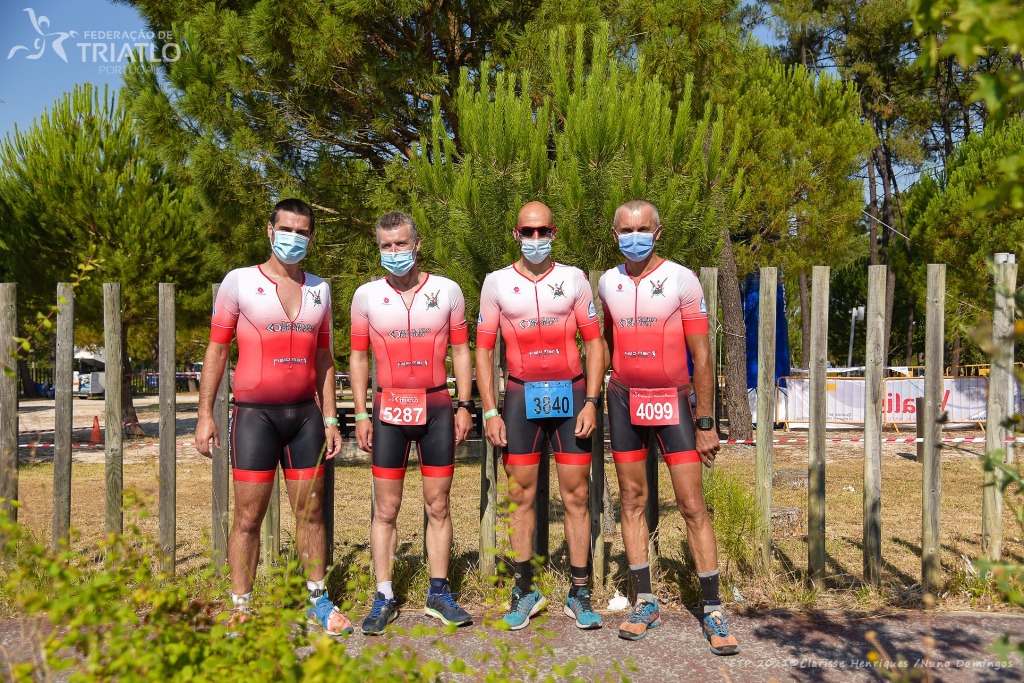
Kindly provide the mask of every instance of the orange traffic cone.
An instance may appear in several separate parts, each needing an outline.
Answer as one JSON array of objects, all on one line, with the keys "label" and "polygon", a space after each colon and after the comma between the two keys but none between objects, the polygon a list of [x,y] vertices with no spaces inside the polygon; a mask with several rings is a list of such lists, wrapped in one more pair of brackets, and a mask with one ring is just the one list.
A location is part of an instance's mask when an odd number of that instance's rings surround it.
[{"label": "orange traffic cone", "polygon": [[89,444],[92,445],[97,445],[101,444],[103,439],[99,423],[98,416],[94,416],[94,422],[92,428]]}]

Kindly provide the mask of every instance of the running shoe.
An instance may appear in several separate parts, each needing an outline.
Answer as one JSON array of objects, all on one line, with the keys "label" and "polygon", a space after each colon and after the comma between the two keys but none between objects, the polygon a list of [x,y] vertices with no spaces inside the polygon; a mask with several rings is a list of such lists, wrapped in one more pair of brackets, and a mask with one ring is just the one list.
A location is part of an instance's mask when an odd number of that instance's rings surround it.
[{"label": "running shoe", "polygon": [[704,616],[703,621],[703,634],[709,643],[711,651],[715,654],[724,656],[737,654],[740,650],[737,639],[729,631],[725,615],[720,611],[716,610]]},{"label": "running shoe", "polygon": [[518,587],[513,587],[511,595],[509,612],[503,617],[503,621],[507,624],[510,630],[518,630],[528,626],[530,619],[545,607],[547,603],[546,599],[538,589],[524,595]]},{"label": "running shoe", "polygon": [[428,594],[424,614],[438,619],[447,625],[464,626],[472,623],[472,616],[457,604],[449,587],[445,586],[442,593]]},{"label": "running shoe", "polygon": [[649,602],[638,599],[634,605],[628,619],[619,626],[619,637],[629,640],[639,640],[646,636],[648,631],[661,625],[660,613],[657,602]]},{"label": "running shoe", "polygon": [[361,624],[361,632],[365,635],[379,635],[383,633],[388,624],[394,621],[398,615],[398,607],[397,602],[394,598],[390,599],[385,599],[382,593],[377,592],[373,601],[371,611]]},{"label": "running shoe", "polygon": [[[339,636],[343,634],[351,634],[353,629],[350,621],[333,603],[325,591],[313,605],[308,608],[306,612],[307,621],[311,624],[321,627],[328,636]],[[336,615],[335,628],[331,627],[332,618]]]},{"label": "running shoe", "polygon": [[567,616],[575,619],[576,626],[580,629],[587,630],[600,629],[603,624],[602,617],[595,612],[592,607],[589,589],[580,587],[575,596],[567,597],[563,612]]}]

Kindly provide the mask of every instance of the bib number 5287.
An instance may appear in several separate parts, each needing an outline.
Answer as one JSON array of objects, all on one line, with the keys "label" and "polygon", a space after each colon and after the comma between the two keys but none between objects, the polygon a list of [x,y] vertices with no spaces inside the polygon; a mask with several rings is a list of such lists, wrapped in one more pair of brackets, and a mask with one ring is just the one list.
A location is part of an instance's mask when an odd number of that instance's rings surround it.
[{"label": "bib number 5287", "polygon": [[630,411],[632,424],[646,426],[654,426],[673,425],[679,423],[679,405],[678,390],[673,387],[667,388],[630,388]]},{"label": "bib number 5287", "polygon": [[382,422],[397,425],[417,426],[426,424],[426,410],[425,389],[385,389],[382,393],[380,412]]}]

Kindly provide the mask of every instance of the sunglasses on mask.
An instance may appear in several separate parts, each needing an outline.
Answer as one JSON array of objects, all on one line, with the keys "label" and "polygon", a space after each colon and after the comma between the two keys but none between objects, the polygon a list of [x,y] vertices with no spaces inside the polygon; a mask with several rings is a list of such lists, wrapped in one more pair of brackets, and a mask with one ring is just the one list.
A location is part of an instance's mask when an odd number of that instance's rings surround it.
[{"label": "sunglasses on mask", "polygon": [[553,235],[555,228],[549,225],[550,226],[525,226],[517,227],[516,229],[521,238],[547,238]]}]

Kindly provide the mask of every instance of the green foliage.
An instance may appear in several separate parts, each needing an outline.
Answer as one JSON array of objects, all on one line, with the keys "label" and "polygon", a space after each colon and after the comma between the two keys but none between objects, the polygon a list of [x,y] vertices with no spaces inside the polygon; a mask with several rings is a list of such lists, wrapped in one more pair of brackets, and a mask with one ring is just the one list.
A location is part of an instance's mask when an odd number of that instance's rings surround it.
[{"label": "green foliage", "polygon": [[[517,211],[526,201],[540,198],[551,206],[560,233],[553,250],[557,260],[589,269],[610,267],[619,260],[609,230],[613,211],[624,199],[644,197],[658,204],[666,230],[661,253],[686,263],[706,263],[715,251],[719,226],[731,224],[742,201],[740,178],[732,175],[736,152],[724,128],[720,109],[707,105],[701,118],[691,116],[692,79],[679,105],[672,107],[670,92],[640,65],[635,71],[611,56],[607,27],[592,36],[589,56],[584,49],[585,33],[578,29],[571,54],[565,30],[552,31],[544,82],[549,93],[538,100],[531,96],[531,75],[499,74],[483,82],[466,69],[455,96],[460,127],[460,147],[449,136],[438,112],[429,139],[422,140],[410,162],[412,177],[406,184],[378,186],[374,201],[381,209],[401,202],[407,192],[424,239],[426,268],[454,278],[468,295],[470,312],[476,309],[475,295],[488,272],[519,257],[512,233]],[[398,160],[388,178],[401,177],[405,165]]]},{"label": "green foliage", "polygon": [[990,279],[978,275],[987,272],[987,263],[995,252],[1015,252],[1024,241],[1024,213],[1004,203],[991,203],[978,197],[991,197],[1001,181],[999,171],[1006,157],[1024,148],[1024,121],[1016,118],[1000,128],[990,127],[981,135],[971,137],[959,146],[942,174],[937,176],[926,175],[908,193],[906,205],[907,222],[914,247],[905,264],[917,288],[915,300],[925,302],[925,263],[949,263],[946,285],[947,318],[953,330],[972,330],[991,309]]},{"label": "green foliage", "polygon": [[[222,576],[209,569],[193,576],[173,577],[158,569],[159,543],[141,534],[134,523],[127,524],[125,536],[110,535],[90,557],[64,548],[55,553],[33,539],[4,512],[0,514],[0,536],[4,543],[0,573],[3,595],[12,596],[26,613],[45,617],[54,625],[40,651],[42,660],[15,665],[10,673],[13,680],[34,680],[60,674],[73,681],[99,680],[233,680],[242,674],[250,681],[437,681],[458,675],[496,683],[515,680],[578,681],[573,672],[582,660],[570,659],[550,672],[531,665],[541,655],[551,655],[550,633],[537,631],[528,645],[481,632],[490,645],[471,659],[459,658],[442,637],[452,630],[415,626],[407,631],[391,626],[394,635],[411,637],[407,644],[351,644],[343,637],[335,641],[305,623],[306,589],[296,560],[270,570],[257,595],[253,613],[240,624],[228,624],[232,612],[208,593],[225,583]],[[126,495],[128,510],[138,505],[133,494]],[[344,611],[352,611],[353,603],[338,603]]]},{"label": "green foliage", "polygon": [[[190,294],[202,282],[205,266],[201,231],[191,190],[171,180],[113,93],[83,85],[66,94],[36,120],[30,130],[16,130],[0,144],[0,189],[9,239],[0,248],[0,278],[18,282],[24,310],[46,308],[53,300],[56,283],[77,267],[89,253],[95,256],[96,273],[77,288],[77,320],[96,331],[102,329],[102,282],[122,283],[122,310],[126,337],[148,351],[156,334],[157,282],[175,282],[184,295],[179,298],[179,325],[189,325],[209,308]],[[130,330],[141,323],[145,325],[138,340],[131,336]]]}]

